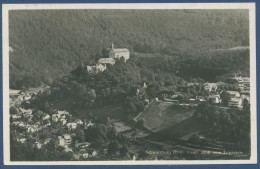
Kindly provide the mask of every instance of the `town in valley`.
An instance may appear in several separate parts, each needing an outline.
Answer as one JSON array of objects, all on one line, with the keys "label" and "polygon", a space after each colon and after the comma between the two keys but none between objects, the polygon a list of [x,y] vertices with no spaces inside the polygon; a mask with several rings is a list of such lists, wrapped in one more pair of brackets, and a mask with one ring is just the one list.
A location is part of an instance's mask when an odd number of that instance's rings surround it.
[{"label": "town in valley", "polygon": [[[200,33],[188,31],[183,36],[171,29],[179,26],[165,24],[165,28],[160,27],[161,34],[150,32],[137,20],[134,16],[139,15],[138,11],[129,11],[119,16],[120,11],[114,11],[106,15],[100,12],[86,10],[86,14],[66,13],[71,16],[84,17],[77,23],[79,28],[74,31],[73,24],[66,25],[68,30],[57,31],[67,21],[60,22],[56,29],[46,26],[46,33],[44,25],[36,29],[37,25],[26,29],[33,29],[31,39],[27,44],[20,39],[12,35],[16,33],[19,27],[31,17],[30,13],[22,15],[18,13],[11,13],[10,38],[10,88],[9,92],[10,142],[10,149],[11,161],[67,161],[164,160],[223,160],[250,159],[251,155],[250,110],[249,42],[247,32],[242,28],[247,28],[247,15],[245,11],[232,11],[226,13],[227,19],[218,10],[214,15],[209,11],[205,14],[201,11],[177,11],[169,14],[165,11],[154,14],[154,18],[149,18],[147,14],[142,12],[143,24],[160,23],[160,18],[172,20],[170,16],[189,18],[194,15],[198,19],[194,27],[198,32],[201,24],[204,30]],[[127,28],[122,24],[116,24],[124,31],[113,33],[110,22],[122,22],[121,17],[129,18],[128,22],[139,25],[138,29],[132,25]],[[84,30],[89,30],[93,32],[73,40],[68,36],[77,37],[72,32],[80,33]],[[51,31],[59,32],[60,36],[64,35],[62,40],[53,38]],[[42,11],[34,16],[43,19],[48,15]],[[231,27],[225,26],[231,23],[241,25],[231,31]],[[50,13],[54,20],[59,18],[59,13]],[[27,58],[40,55],[39,60]],[[93,24],[98,29],[92,29],[87,23]],[[43,32],[43,36],[36,34],[34,30]],[[83,44],[88,38],[92,39],[87,45]],[[77,47],[73,56],[70,52],[74,50],[73,45]],[[145,37],[142,42],[134,39]],[[188,29],[192,30],[191,26],[186,26],[184,30]],[[189,23],[182,19],[179,23],[183,21],[184,25]],[[138,35],[139,29],[145,33]],[[209,17],[208,22],[204,23],[205,18]],[[204,53],[200,51],[200,47],[205,49]],[[35,49],[30,46],[39,44]],[[223,19],[211,19],[216,16]],[[223,32],[214,34],[214,30]],[[157,26],[150,26],[152,31]],[[48,44],[52,47],[41,47]],[[205,30],[213,31],[207,34]],[[129,39],[122,39],[126,35]],[[174,45],[167,46],[168,42]],[[18,27],[16,22],[21,23]],[[212,28],[221,27],[217,30]],[[30,66],[26,67],[27,61]]]}]

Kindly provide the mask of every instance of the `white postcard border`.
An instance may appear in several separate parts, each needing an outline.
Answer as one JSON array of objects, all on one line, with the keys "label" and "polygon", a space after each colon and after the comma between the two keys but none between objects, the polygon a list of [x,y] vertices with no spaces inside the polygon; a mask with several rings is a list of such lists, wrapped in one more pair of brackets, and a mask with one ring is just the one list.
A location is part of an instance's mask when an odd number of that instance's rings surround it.
[{"label": "white postcard border", "polygon": [[[256,87],[256,46],[255,3],[123,3],[119,4],[113,3],[103,3],[101,4],[97,3],[95,4],[2,4],[2,41],[3,53],[2,57],[3,73],[3,132],[4,164],[7,165],[181,165],[204,164],[257,164],[257,116]],[[34,161],[18,162],[10,161],[10,139],[9,116],[9,43],[8,14],[9,10],[41,10],[41,9],[45,10],[54,9],[249,9],[250,50],[250,82],[251,118],[251,158],[248,160],[176,160],[168,161],[170,160],[147,161]]]}]

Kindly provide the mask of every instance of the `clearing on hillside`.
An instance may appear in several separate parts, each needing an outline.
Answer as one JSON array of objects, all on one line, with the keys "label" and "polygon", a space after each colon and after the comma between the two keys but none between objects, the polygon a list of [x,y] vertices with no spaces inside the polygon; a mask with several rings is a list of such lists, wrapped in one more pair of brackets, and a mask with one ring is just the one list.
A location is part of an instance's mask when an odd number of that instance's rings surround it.
[{"label": "clearing on hillside", "polygon": [[193,110],[192,110],[187,106],[182,106],[173,104],[175,103],[167,102],[155,102],[146,109],[143,113],[138,116],[136,120],[138,121],[143,119],[144,121],[144,127],[153,132],[158,132],[160,131],[168,128],[182,122],[182,121],[192,117],[193,115]]}]

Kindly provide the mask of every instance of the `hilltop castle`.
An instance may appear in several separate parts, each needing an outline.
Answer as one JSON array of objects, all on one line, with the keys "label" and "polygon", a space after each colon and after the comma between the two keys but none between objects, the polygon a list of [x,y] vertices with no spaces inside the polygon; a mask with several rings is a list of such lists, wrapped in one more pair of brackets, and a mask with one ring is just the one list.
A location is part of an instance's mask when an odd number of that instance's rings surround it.
[{"label": "hilltop castle", "polygon": [[93,73],[104,72],[102,71],[106,70],[106,65],[109,64],[114,65],[115,63],[115,59],[121,59],[123,56],[125,63],[130,57],[130,53],[128,49],[124,48],[120,48],[116,49],[115,50],[114,45],[112,42],[111,48],[109,52],[109,58],[100,58],[95,66],[87,66],[87,70],[89,73]]},{"label": "hilltop castle", "polygon": [[124,59],[126,63],[126,60],[128,60],[130,56],[130,53],[128,49],[124,48],[119,48],[115,49],[114,46],[114,45],[112,42],[111,48],[109,54],[109,58],[120,59],[122,56]]}]

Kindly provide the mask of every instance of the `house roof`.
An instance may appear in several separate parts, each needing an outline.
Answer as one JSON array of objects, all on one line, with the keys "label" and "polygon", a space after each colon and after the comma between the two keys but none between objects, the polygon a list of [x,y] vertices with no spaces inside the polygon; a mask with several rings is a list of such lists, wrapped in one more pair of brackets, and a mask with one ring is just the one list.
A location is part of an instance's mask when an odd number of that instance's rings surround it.
[{"label": "house roof", "polygon": [[71,139],[71,136],[69,134],[65,134],[62,136],[66,139]]},{"label": "house roof", "polygon": [[81,143],[76,143],[75,146],[78,146],[85,145],[89,146],[91,144],[88,142],[85,142]]},{"label": "house roof", "polygon": [[119,52],[129,52],[129,50],[125,48],[117,48],[115,49],[111,49],[110,52],[116,52],[114,53]]},{"label": "house roof", "polygon": [[232,95],[235,95],[240,93],[237,91],[225,91],[228,93]]},{"label": "house roof", "polygon": [[60,115],[65,114],[69,114],[66,110],[60,111],[62,110],[58,110],[58,114],[62,114]]},{"label": "house roof", "polygon": [[250,78],[248,77],[243,77],[239,76],[241,77],[235,77],[234,79],[238,81],[239,82],[249,82],[250,80]]},{"label": "house roof", "polygon": [[242,99],[238,98],[231,98],[230,102],[235,102],[237,103]]},{"label": "house roof", "polygon": [[242,98],[246,99],[244,98],[250,98],[250,96],[248,95],[242,94],[241,97]]},{"label": "house roof", "polygon": [[210,99],[213,98],[211,99],[220,98],[220,96],[218,95],[210,95],[209,97]]},{"label": "house roof", "polygon": [[96,66],[87,66],[87,71],[90,71],[96,68]]},{"label": "house roof", "polygon": [[215,83],[205,83],[204,87],[205,86],[216,87],[219,86]]},{"label": "house roof", "polygon": [[112,66],[115,62],[116,61],[112,58],[101,58],[98,60],[98,64],[112,64]]},{"label": "house roof", "polygon": [[67,125],[77,125],[77,123],[75,122],[70,122],[72,123],[67,123]]}]

